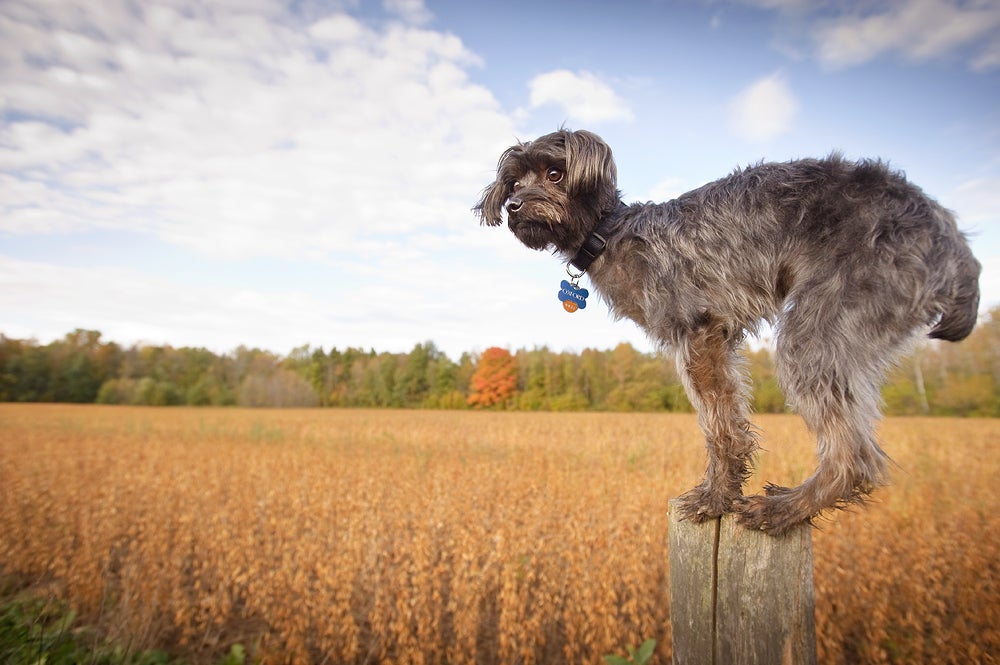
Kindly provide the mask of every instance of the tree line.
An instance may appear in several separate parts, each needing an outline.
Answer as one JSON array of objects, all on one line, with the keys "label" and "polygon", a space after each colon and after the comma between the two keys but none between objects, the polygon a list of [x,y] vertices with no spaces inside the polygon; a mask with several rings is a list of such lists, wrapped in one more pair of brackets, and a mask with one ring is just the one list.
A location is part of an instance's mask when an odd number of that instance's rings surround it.
[{"label": "tree line", "polygon": [[[579,353],[553,351],[545,347],[512,351],[494,347],[452,360],[430,341],[419,343],[408,353],[377,352],[373,350],[301,347],[284,356],[243,346],[223,355],[201,348],[141,345],[124,346],[103,339],[99,331],[78,329],[49,344],[0,336],[0,401],[100,403],[104,404],[275,407],[306,407],[485,408],[519,410],[691,411],[671,355],[642,353],[625,342],[610,350],[586,349]],[[893,370],[883,391],[887,414],[1000,416],[1000,307],[993,309],[967,340],[960,344],[923,342]],[[755,411],[780,412],[786,409],[769,349],[765,347],[746,353]]]}]

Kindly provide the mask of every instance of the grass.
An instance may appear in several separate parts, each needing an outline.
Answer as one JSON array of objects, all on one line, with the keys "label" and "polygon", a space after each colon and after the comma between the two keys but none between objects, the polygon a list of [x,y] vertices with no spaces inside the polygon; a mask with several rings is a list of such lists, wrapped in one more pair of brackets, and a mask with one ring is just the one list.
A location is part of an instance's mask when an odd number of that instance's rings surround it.
[{"label": "grass", "polygon": [[[4,591],[5,600],[0,605],[0,661],[6,665],[180,665],[181,661],[172,661],[166,652],[159,650],[132,651],[119,645],[106,644],[95,631],[78,623],[74,612],[63,603],[28,593],[11,595],[10,580],[5,580]],[[243,660],[238,660],[225,665],[243,665]]]},{"label": "grass", "polygon": [[[153,650],[194,663],[217,663],[236,643],[246,645],[246,659],[266,663],[590,663],[653,637],[657,645],[650,663],[670,663],[666,501],[696,483],[704,466],[703,444],[693,416],[672,414],[571,414],[334,410],[167,409],[52,405],[0,405],[0,573],[67,609],[104,644],[126,645],[133,654]],[[879,492],[869,509],[833,515],[814,532],[818,648],[820,663],[993,663],[1000,652],[1000,460],[996,454],[1000,422],[989,420],[888,419],[881,432],[885,447],[899,465],[893,486]],[[796,417],[759,417],[766,449],[754,482],[798,483],[813,470],[812,441]]]}]

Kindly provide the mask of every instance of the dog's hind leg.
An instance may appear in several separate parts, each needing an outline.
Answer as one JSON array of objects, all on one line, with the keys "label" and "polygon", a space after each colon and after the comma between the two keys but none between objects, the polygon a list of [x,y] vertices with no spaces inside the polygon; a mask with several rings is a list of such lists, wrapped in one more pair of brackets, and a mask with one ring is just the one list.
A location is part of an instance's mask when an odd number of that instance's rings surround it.
[{"label": "dog's hind leg", "polygon": [[688,396],[696,408],[700,426],[706,438],[708,465],[703,482],[680,497],[680,508],[685,518],[700,522],[732,511],[734,502],[742,496],[742,486],[750,475],[758,444],[750,420],[749,387],[738,350],[743,338],[742,330],[733,330],[714,320],[691,332],[677,348],[677,364]]},{"label": "dog's hind leg", "polygon": [[907,326],[883,313],[881,320],[862,305],[846,309],[841,306],[824,309],[807,307],[800,303],[785,312],[780,323],[776,351],[776,369],[786,397],[817,438],[818,467],[811,477],[794,489],[768,485],[765,496],[748,497],[739,501],[740,522],[749,527],[780,535],[799,523],[810,521],[822,511],[861,503],[877,487],[885,484],[889,459],[876,442],[875,426],[879,416],[879,390],[885,369],[909,334]]}]

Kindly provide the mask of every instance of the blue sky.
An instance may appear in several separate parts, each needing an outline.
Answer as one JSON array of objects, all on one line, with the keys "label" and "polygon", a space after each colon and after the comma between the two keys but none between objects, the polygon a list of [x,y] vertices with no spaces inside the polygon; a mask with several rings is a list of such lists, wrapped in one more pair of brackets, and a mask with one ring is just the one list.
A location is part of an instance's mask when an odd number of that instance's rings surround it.
[{"label": "blue sky", "polygon": [[596,131],[613,147],[625,200],[664,200],[754,162],[843,152],[850,157],[883,157],[959,216],[983,265],[983,309],[1000,304],[1000,8],[994,0],[910,0],[847,2],[803,0],[572,2],[296,1],[158,2],[5,0],[0,6],[0,333],[48,342],[77,327],[91,328],[118,342],[203,346],[223,353],[243,344],[285,353],[302,344],[404,351],[429,339],[453,357],[491,347],[609,348],[625,340],[647,351],[653,348],[633,323],[612,321],[601,303],[567,315],[556,298],[564,267],[556,257],[525,249],[504,229],[481,228],[470,212],[505,146],[565,126]]}]

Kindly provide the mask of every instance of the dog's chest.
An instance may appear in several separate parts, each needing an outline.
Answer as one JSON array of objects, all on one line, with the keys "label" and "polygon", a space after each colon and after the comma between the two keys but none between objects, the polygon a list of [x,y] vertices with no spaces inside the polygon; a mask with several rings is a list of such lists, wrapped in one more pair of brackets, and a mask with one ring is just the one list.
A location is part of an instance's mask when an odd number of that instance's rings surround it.
[{"label": "dog's chest", "polygon": [[615,317],[631,319],[653,338],[663,343],[671,344],[712,308],[704,288],[695,288],[676,267],[652,261],[647,252],[641,251],[638,246],[615,248],[620,251],[609,252],[590,274],[594,287],[608,305]]},{"label": "dog's chest", "polygon": [[650,301],[648,291],[649,285],[644,277],[646,271],[640,270],[630,262],[625,264],[617,263],[605,264],[602,270],[594,272],[591,276],[597,290],[608,304],[615,316],[619,318],[629,318],[645,329],[649,330],[650,314],[645,307]]}]

